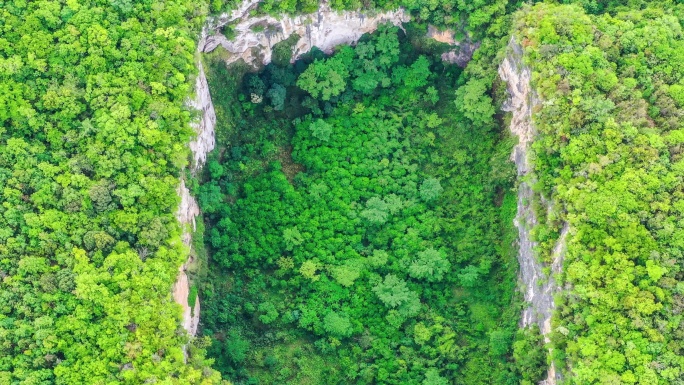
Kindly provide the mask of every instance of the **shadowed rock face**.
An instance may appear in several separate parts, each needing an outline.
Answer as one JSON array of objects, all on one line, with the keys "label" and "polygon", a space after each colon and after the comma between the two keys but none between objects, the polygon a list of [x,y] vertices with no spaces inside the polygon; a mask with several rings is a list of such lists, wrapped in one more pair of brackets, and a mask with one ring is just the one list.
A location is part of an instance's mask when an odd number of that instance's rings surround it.
[{"label": "shadowed rock face", "polygon": [[472,58],[474,53],[480,46],[481,42],[471,42],[466,40],[457,44],[459,48],[443,53],[441,57],[443,61],[458,65],[463,68],[465,68]]},{"label": "shadowed rock face", "polygon": [[457,41],[455,38],[455,32],[451,29],[441,30],[431,25],[428,26],[427,36],[439,42],[453,46],[455,48],[441,55],[441,59],[452,64],[456,64],[464,69],[472,58],[474,53],[480,46],[480,42],[473,42],[466,36],[465,40],[461,41]]},{"label": "shadowed rock face", "polygon": [[[500,66],[499,73],[502,80],[506,82],[510,98],[504,103],[503,110],[512,113],[510,131],[520,139],[511,156],[516,165],[519,183],[517,212],[514,223],[519,232],[519,244],[518,259],[520,266],[519,278],[525,291],[524,297],[528,305],[523,311],[521,321],[523,327],[536,323],[548,342],[548,335],[551,331],[551,317],[555,307],[553,295],[561,289],[553,278],[553,274],[561,272],[565,246],[565,240],[568,230],[567,224],[563,229],[552,255],[551,276],[546,275],[543,271],[544,265],[538,261],[534,253],[535,242],[531,239],[530,231],[538,222],[532,207],[533,192],[531,188],[532,181],[525,181],[524,177],[533,170],[528,155],[530,146],[536,134],[532,119],[533,108],[542,104],[530,84],[531,69],[522,62],[523,51],[520,45],[511,39],[509,46],[509,53]],[[553,385],[560,378],[553,364],[549,367],[547,379],[539,383],[543,385]]]}]

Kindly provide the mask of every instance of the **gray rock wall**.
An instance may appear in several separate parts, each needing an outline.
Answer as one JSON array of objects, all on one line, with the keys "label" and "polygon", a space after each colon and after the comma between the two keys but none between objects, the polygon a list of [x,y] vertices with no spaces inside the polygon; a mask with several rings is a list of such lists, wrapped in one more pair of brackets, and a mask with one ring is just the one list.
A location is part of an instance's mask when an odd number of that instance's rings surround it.
[{"label": "gray rock wall", "polygon": [[[519,244],[518,259],[520,267],[519,277],[524,293],[524,298],[528,305],[523,311],[520,325],[524,327],[537,323],[547,343],[551,329],[551,318],[555,308],[554,294],[561,289],[555,281],[554,275],[561,272],[565,246],[565,239],[569,229],[565,225],[552,254],[551,275],[544,274],[544,266],[536,257],[534,251],[536,244],[530,236],[530,231],[538,222],[532,206],[534,194],[531,187],[532,167],[529,157],[529,149],[536,133],[532,119],[533,109],[542,104],[531,86],[531,69],[522,62],[523,48],[512,39],[509,45],[509,53],[499,67],[500,78],[507,83],[509,98],[503,106],[504,111],[512,113],[510,128],[511,132],[518,137],[519,141],[515,147],[511,156],[516,165],[519,183],[517,212],[514,223],[519,233]],[[548,377],[539,385],[555,385],[560,377],[552,363],[548,370]]]},{"label": "gray rock wall", "polygon": [[[205,35],[198,46],[202,52],[210,52],[220,46],[229,53],[225,63],[230,64],[241,59],[255,67],[271,63],[273,46],[295,34],[300,36],[293,50],[292,62],[315,47],[329,54],[336,45],[356,43],[365,33],[374,32],[379,25],[389,22],[397,26],[411,19],[403,9],[379,13],[356,11],[338,12],[331,10],[325,1],[321,2],[320,8],[316,13],[291,17],[284,15],[278,18],[270,16],[250,17],[249,12],[259,1],[249,0],[230,15],[224,14],[212,22],[205,31]],[[235,35],[231,40],[219,33],[220,28],[230,23]]]}]

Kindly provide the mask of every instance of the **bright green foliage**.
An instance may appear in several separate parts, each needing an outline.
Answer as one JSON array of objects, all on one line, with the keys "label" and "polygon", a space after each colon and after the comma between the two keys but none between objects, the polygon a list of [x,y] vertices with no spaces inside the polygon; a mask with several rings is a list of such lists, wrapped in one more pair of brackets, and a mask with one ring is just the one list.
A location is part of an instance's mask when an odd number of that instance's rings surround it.
[{"label": "bright green foliage", "polygon": [[324,317],[323,322],[323,327],[325,331],[336,337],[346,337],[350,336],[352,332],[351,323],[348,317],[339,314],[333,311],[331,311]]},{"label": "bright green foliage", "polygon": [[274,305],[270,302],[264,302],[259,305],[258,311],[264,313],[259,316],[259,320],[265,324],[268,324],[276,320],[279,314],[278,314],[277,310]]},{"label": "bright green foliage", "polygon": [[535,325],[533,327],[521,329],[517,332],[515,340],[513,344],[513,356],[520,374],[522,385],[528,385],[537,384],[544,376],[546,369],[546,353],[544,345],[544,337],[540,334],[539,327]]},{"label": "bright green foliage", "polygon": [[308,260],[303,262],[299,270],[302,275],[306,278],[313,281],[317,281],[320,277],[318,273],[322,266],[318,261],[312,260]]},{"label": "bright green foliage", "polygon": [[381,225],[387,222],[389,214],[388,206],[386,202],[381,199],[377,197],[371,197],[366,203],[366,209],[360,212],[360,216],[365,219],[369,222],[373,224]]},{"label": "bright green foliage", "polygon": [[301,245],[304,240],[301,234],[296,226],[295,227],[287,228],[283,230],[283,239],[285,242],[287,250],[291,251],[297,246]]},{"label": "bright green foliage", "polygon": [[310,93],[312,97],[321,99],[327,102],[332,97],[340,95],[346,88],[349,75],[348,63],[344,58],[349,56],[350,48],[343,48],[343,52],[344,56],[337,56],[332,60],[318,61],[310,65],[301,75],[297,81],[297,86]]},{"label": "bright green foliage", "polygon": [[[272,384],[441,384],[458,378],[458,384],[514,383],[520,376],[511,358],[511,344],[496,345],[496,352],[490,352],[490,331],[503,330],[514,335],[519,315],[515,292],[515,259],[508,234],[500,244],[501,233],[509,234],[516,204],[497,207],[497,195],[507,195],[511,180],[496,183],[491,177],[511,172],[490,169],[500,132],[466,118],[454,106],[454,88],[459,81],[460,69],[444,65],[430,53],[417,53],[396,28],[384,27],[352,48],[341,48],[329,59],[316,52],[295,64],[272,64],[256,75],[267,87],[293,75],[299,79],[287,87],[288,108],[281,112],[249,102],[250,80],[231,81],[236,66],[227,71],[220,60],[210,66],[210,86],[217,91],[216,114],[231,117],[217,135],[219,147],[213,156],[225,170],[218,179],[209,170],[204,176],[212,194],[199,202],[205,209],[213,265],[211,277],[202,289],[203,332],[214,340],[210,351],[219,370],[236,382]],[[314,76],[321,68],[349,75],[336,97],[326,91],[331,82]],[[477,266],[477,285],[462,286],[458,276],[467,265]],[[249,341],[251,347],[243,361],[235,361],[235,334]],[[512,168],[511,163],[499,162],[499,167]],[[260,318],[278,312],[265,323]],[[232,88],[236,96],[224,93]]]},{"label": "bright green foliage", "polygon": [[517,40],[525,44],[524,60],[532,66],[534,85],[544,105],[534,118],[539,135],[534,145],[535,172],[540,181],[539,190],[559,208],[545,219],[541,252],[549,253],[556,238],[548,235],[558,231],[563,221],[569,225],[563,287],[572,288],[561,297],[553,337],[555,355],[561,367],[567,361],[570,384],[636,383],[643,384],[674,384],[684,382],[683,329],[680,314],[684,308],[680,283],[684,278],[681,267],[684,260],[684,209],[682,189],[682,152],[677,139],[684,111],[678,100],[678,87],[684,75],[684,46],[682,7],[671,12],[660,9],[624,12],[614,15],[588,16],[578,6],[556,6],[539,4],[519,14]]},{"label": "bright green foliage", "polygon": [[373,288],[373,291],[386,306],[392,308],[401,307],[408,304],[410,308],[414,307],[417,297],[416,293],[411,291],[407,286],[405,281],[391,274],[385,276],[384,280]]},{"label": "bright green foliage", "polygon": [[484,80],[472,78],[463,86],[456,90],[456,104],[463,112],[466,117],[480,124],[487,124],[491,123],[494,112],[491,97],[487,95],[488,87]]},{"label": "bright green foliage", "polygon": [[423,321],[418,323],[414,325],[414,339],[417,344],[422,345],[429,341],[432,337],[432,330],[424,325]]},{"label": "bright green foliage", "polygon": [[[416,21],[423,23],[427,22],[438,25],[464,28],[469,32],[483,33],[492,24],[496,24],[499,17],[504,15],[509,1],[505,0],[482,0],[474,1],[452,0],[371,0],[367,1],[357,0],[330,0],[329,5],[336,10],[394,10],[402,7],[408,10]],[[284,13],[292,14],[303,13],[314,13],[318,10],[319,0],[263,0],[259,5],[259,12],[276,15]],[[243,0],[213,0],[211,4],[211,9],[215,14],[237,8]],[[605,3],[588,0],[582,0],[590,6],[599,9],[603,9]],[[620,1],[613,0],[617,5]]]},{"label": "bright green foliage", "polygon": [[462,269],[458,276],[460,284],[466,287],[471,287],[475,286],[478,282],[479,278],[479,269],[475,266],[469,265]]},{"label": "bright green foliage", "polygon": [[173,215],[179,203],[175,193],[181,168],[187,163],[190,114],[184,106],[193,85],[195,37],[205,11],[201,3],[181,0],[159,1],[4,1],[0,6],[0,294],[0,382],[4,384],[125,384],[159,383],[172,384],[220,383],[219,375],[207,366],[199,340],[187,347],[189,364],[185,364],[182,346],[189,342],[180,328],[180,311],[169,295],[179,267],[188,254],[179,237],[181,231]]},{"label": "bright green foliage", "polygon": [[411,277],[419,279],[425,279],[429,281],[441,281],[444,275],[450,269],[450,263],[446,257],[445,253],[431,248],[426,250],[419,252],[416,259],[412,261],[408,268],[409,274]]},{"label": "bright green foliage", "polygon": [[322,119],[318,119],[312,122],[309,126],[313,136],[318,139],[324,142],[328,141],[332,132],[332,126],[323,120]]},{"label": "bright green foliage", "polygon": [[422,385],[449,385],[449,379],[439,376],[439,370],[435,368],[431,368],[426,371],[424,382],[423,380]]},{"label": "bright green foliage", "polygon": [[439,197],[443,190],[440,183],[438,179],[434,178],[429,178],[423,182],[420,187],[420,195],[423,200],[427,201],[431,201]]},{"label": "bright green foliage", "polygon": [[490,350],[493,355],[503,355],[507,353],[510,349],[512,341],[512,336],[508,331],[504,330],[500,330],[496,329],[490,333]]},{"label": "bright green foliage", "polygon": [[360,258],[355,260],[347,260],[344,264],[339,266],[335,266],[331,268],[331,273],[334,279],[341,285],[345,287],[349,287],[353,285],[355,280],[359,278],[362,271],[364,267],[364,262]]}]

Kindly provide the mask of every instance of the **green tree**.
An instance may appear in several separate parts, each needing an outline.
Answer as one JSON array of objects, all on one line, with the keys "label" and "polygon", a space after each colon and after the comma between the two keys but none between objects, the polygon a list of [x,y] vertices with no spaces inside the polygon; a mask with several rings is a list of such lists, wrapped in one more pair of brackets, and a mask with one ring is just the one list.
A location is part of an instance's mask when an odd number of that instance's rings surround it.
[{"label": "green tree", "polygon": [[323,322],[323,327],[325,331],[336,337],[340,338],[345,337],[349,337],[352,333],[352,328],[351,323],[348,317],[343,315],[338,314],[337,312],[331,311],[324,317]]},{"label": "green tree", "polygon": [[488,87],[483,79],[472,78],[467,81],[465,85],[456,90],[456,98],[455,103],[458,110],[467,118],[477,125],[488,125],[492,123],[494,112],[494,108],[491,97],[487,95]]},{"label": "green tree", "polygon": [[340,95],[346,89],[349,76],[349,70],[345,62],[338,58],[334,58],[322,61],[317,61],[310,65],[299,77],[296,84],[303,90],[311,94],[312,97],[321,99],[328,102],[332,97]]},{"label": "green tree", "polygon": [[425,378],[422,383],[424,385],[448,385],[449,383],[448,379],[440,376],[439,369],[435,368],[429,368],[425,373]]},{"label": "green tree", "polygon": [[366,203],[366,209],[361,212],[360,215],[371,223],[375,224],[380,225],[384,223],[388,220],[389,212],[388,214],[389,209],[387,203],[379,197],[371,197]]},{"label": "green tree", "polygon": [[512,341],[511,333],[507,331],[499,329],[497,329],[490,332],[490,344],[489,342],[490,353],[496,356],[502,356],[508,353],[510,349]]},{"label": "green tree", "polygon": [[419,192],[422,199],[426,201],[430,201],[434,200],[440,196],[443,190],[443,189],[439,181],[435,178],[428,178],[421,184]]},{"label": "green tree", "polygon": [[277,310],[274,305],[270,302],[264,302],[258,305],[258,312],[262,312],[265,313],[259,316],[259,320],[265,324],[270,324],[278,318],[279,314]]},{"label": "green tree", "polygon": [[304,241],[304,239],[297,227],[297,226],[293,227],[287,228],[283,230],[283,239],[285,242],[287,251],[292,251],[295,247],[301,245]]},{"label": "green tree", "polygon": [[405,317],[415,316],[420,309],[420,303],[418,295],[409,289],[405,281],[392,274],[388,274],[381,283],[372,288],[373,291],[384,304],[390,308],[397,308],[400,314]]},{"label": "green tree", "polygon": [[418,253],[416,258],[411,263],[408,270],[411,277],[419,279],[424,279],[430,282],[434,282],[441,281],[445,273],[450,269],[450,263],[446,258],[444,253],[434,249],[430,248]]},{"label": "green tree", "polygon": [[464,267],[458,275],[458,278],[461,285],[465,287],[472,287],[477,285],[480,275],[479,269],[475,266],[471,265]]},{"label": "green tree", "polygon": [[332,126],[321,119],[317,119],[310,124],[309,128],[311,131],[313,136],[318,139],[324,142],[328,142],[333,131]]},{"label": "green tree", "polygon": [[270,89],[267,91],[267,95],[271,100],[271,104],[275,111],[281,111],[284,109],[286,97],[286,88],[281,85],[276,83],[272,85]]}]

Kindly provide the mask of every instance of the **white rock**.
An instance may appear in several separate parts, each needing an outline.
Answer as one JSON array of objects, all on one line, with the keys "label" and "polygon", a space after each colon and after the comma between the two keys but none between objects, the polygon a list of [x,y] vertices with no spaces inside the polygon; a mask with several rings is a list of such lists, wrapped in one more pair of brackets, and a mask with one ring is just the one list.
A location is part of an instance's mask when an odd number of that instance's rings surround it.
[{"label": "white rock", "polygon": [[[283,15],[279,18],[264,16],[253,18],[248,17],[248,13],[233,12],[231,16],[223,15],[208,29],[214,33],[204,37],[200,43],[200,51],[211,52],[220,45],[230,54],[226,61],[228,65],[241,59],[255,67],[271,63],[273,46],[295,34],[300,36],[293,50],[292,62],[316,46],[329,54],[335,46],[342,44],[352,44],[358,41],[363,34],[375,31],[380,24],[389,23],[398,26],[410,20],[410,16],[402,9],[377,13],[366,13],[359,11],[338,12],[331,10],[327,4],[321,4],[317,13],[291,17]],[[217,32],[220,27],[238,21],[232,26],[236,36],[231,41]],[[255,0],[248,1],[253,6]],[[243,5],[242,10],[250,7]],[[259,32],[253,30],[258,26]]]},{"label": "white rock", "polygon": [[[529,157],[529,148],[535,137],[536,132],[532,118],[533,109],[541,103],[531,85],[531,69],[522,63],[523,48],[512,39],[509,45],[509,53],[499,67],[499,77],[507,83],[509,97],[502,109],[512,113],[510,130],[519,140],[511,156],[516,165],[519,183],[517,212],[514,222],[519,232],[519,244],[518,259],[520,266],[520,279],[525,288],[525,300],[530,305],[523,310],[521,323],[523,327],[536,323],[548,344],[551,330],[551,319],[555,305],[553,295],[561,289],[553,277],[545,274],[542,265],[537,259],[534,252],[535,242],[531,240],[530,231],[538,222],[532,206],[533,193],[531,183],[522,179],[533,169]],[[565,250],[565,241],[569,228],[565,225],[553,250],[551,272],[560,274]],[[548,370],[546,379],[540,382],[540,385],[555,385],[560,376],[552,362]],[[551,201],[544,204],[550,205]]]},{"label": "white rock", "polygon": [[[192,261],[191,255],[186,263],[179,267],[179,273],[172,290],[174,300],[183,308],[183,327],[192,337],[196,334],[199,321],[200,308],[199,297],[196,298],[194,310],[188,304],[188,298],[190,290],[190,286],[186,271],[187,267]],[[192,234],[189,228],[191,225],[193,232],[196,228],[195,218],[199,213],[199,207],[196,201],[191,195],[182,178],[177,192],[181,200],[176,216],[182,228],[182,241],[189,250],[191,248]]]},{"label": "white rock", "polygon": [[197,135],[190,141],[189,146],[192,152],[194,162],[191,167],[196,172],[206,161],[207,154],[215,148],[215,134],[216,116],[204,70],[200,60],[198,64],[199,73],[196,79],[195,94],[195,99],[191,101],[190,105],[201,113],[200,118],[198,122],[193,122],[192,125]]}]

